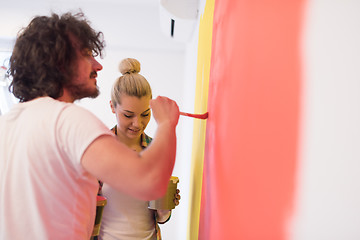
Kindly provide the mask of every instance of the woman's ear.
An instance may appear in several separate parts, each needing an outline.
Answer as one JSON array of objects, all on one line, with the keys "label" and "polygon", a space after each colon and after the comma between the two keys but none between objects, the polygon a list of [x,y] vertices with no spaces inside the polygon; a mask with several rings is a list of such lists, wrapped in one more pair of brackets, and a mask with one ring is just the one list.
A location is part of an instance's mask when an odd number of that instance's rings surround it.
[{"label": "woman's ear", "polygon": [[112,112],[115,113],[115,108],[111,100],[109,101]]}]

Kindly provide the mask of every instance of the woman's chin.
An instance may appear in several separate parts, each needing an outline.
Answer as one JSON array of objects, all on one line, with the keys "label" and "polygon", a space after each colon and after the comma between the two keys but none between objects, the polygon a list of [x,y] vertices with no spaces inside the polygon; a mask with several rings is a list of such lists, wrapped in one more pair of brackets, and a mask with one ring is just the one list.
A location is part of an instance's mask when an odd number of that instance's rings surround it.
[{"label": "woman's chin", "polygon": [[127,136],[132,139],[134,138],[138,138],[141,134],[141,132],[140,131],[136,132],[132,131],[128,131]]}]

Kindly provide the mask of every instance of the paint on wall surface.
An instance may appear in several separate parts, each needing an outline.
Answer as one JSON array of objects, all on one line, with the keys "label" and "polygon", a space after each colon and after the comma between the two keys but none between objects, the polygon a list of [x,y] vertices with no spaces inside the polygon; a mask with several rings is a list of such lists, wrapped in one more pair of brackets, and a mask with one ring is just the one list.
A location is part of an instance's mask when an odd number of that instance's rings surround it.
[{"label": "paint on wall surface", "polygon": [[[207,0],[205,7],[204,12],[200,18],[198,49],[197,72],[196,84],[195,105],[195,113],[204,113],[207,111],[208,91],[210,68],[212,33],[212,29],[214,6],[214,0]],[[192,158],[191,175],[189,216],[188,225],[188,234],[187,239],[194,240],[198,240],[198,235],[200,212],[201,193],[202,185],[203,168],[205,139],[206,123],[207,120],[200,120],[196,119],[194,123]]]},{"label": "paint on wall surface", "polygon": [[205,240],[220,239],[285,239],[287,223],[293,210],[293,202],[297,156],[301,79],[300,52],[299,45],[301,30],[303,0],[254,1],[250,0],[222,0],[215,3],[214,12],[208,104],[209,117],[207,123],[204,159],[200,221],[199,226],[199,239]]}]

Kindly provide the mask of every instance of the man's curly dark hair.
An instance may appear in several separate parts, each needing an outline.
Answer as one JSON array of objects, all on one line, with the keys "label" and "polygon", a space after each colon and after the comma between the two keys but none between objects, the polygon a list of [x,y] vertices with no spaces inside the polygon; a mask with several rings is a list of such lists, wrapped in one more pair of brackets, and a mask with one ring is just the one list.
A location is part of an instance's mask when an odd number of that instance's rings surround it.
[{"label": "man's curly dark hair", "polygon": [[70,39],[69,35],[76,38],[80,45],[80,50],[90,49],[95,56],[101,55],[105,45],[102,32],[97,32],[91,28],[89,23],[82,12],[74,14],[69,12],[60,16],[54,13],[49,16],[38,16],[34,18],[26,28],[19,32],[10,60],[10,67],[9,71],[12,79],[9,89],[21,102],[25,102],[41,96],[49,96],[55,99],[61,96],[63,87],[69,85],[75,70],[76,58],[76,51]]}]

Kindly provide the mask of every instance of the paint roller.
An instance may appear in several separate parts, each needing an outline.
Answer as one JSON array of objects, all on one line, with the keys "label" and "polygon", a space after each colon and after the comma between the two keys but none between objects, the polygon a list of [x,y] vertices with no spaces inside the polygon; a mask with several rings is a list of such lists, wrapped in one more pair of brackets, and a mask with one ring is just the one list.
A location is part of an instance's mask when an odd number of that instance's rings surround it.
[{"label": "paint roller", "polygon": [[194,114],[182,112],[180,112],[180,115],[184,116],[191,117],[199,119],[207,119],[208,117],[208,112],[207,112],[203,114]]}]

